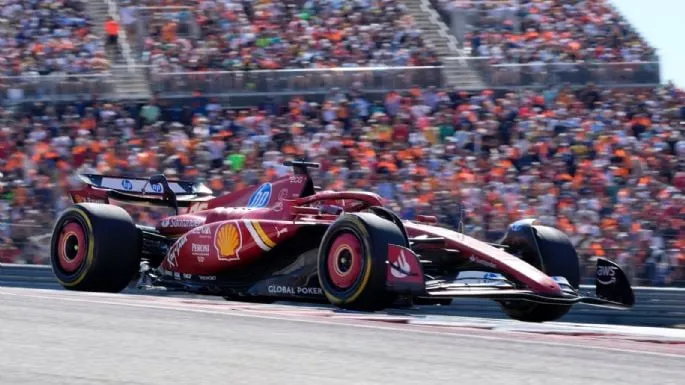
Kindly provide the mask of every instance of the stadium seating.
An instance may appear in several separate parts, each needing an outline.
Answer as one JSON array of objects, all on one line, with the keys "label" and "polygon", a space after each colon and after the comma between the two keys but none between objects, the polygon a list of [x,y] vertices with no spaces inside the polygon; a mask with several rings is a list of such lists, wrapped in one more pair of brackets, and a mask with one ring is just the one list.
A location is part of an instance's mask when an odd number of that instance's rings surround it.
[{"label": "stadium seating", "polygon": [[526,0],[438,0],[444,9],[451,9],[459,7],[470,15],[470,23],[475,29],[465,36],[465,45],[471,50],[473,55],[490,57],[497,63],[571,62],[583,61],[618,62],[654,61],[655,51],[606,0],[552,0],[548,1]]},{"label": "stadium seating", "polygon": [[[136,14],[146,29],[138,34],[141,44],[141,57],[144,63],[160,66],[168,71],[194,71],[250,69],[312,68],[391,65],[396,66],[431,65],[439,61],[430,48],[425,45],[413,21],[405,12],[401,0],[375,0],[350,2],[313,0],[309,1],[211,1],[177,2],[140,1],[134,3],[147,6]],[[123,8],[130,4],[128,0],[119,0]]]},{"label": "stadium seating", "polygon": [[60,1],[36,0],[34,1],[18,1],[4,2],[2,6],[3,29],[8,32],[0,41],[0,64],[3,76],[73,74],[86,74],[102,72],[110,66],[103,53],[103,42],[93,32],[89,17],[85,12],[85,2],[80,0]]}]

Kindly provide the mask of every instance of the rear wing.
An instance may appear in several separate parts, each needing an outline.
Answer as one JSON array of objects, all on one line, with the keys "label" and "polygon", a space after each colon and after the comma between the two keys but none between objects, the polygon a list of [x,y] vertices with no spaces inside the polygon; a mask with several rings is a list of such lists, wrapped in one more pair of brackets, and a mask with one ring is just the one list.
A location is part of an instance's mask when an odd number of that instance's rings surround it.
[{"label": "rear wing", "polygon": [[293,167],[294,175],[284,176],[274,181],[265,183],[260,186],[240,190],[215,198],[212,191],[206,186],[200,183],[177,180],[169,180],[162,174],[145,177],[123,177],[93,174],[80,174],[79,178],[87,185],[82,189],[69,191],[74,203],[88,202],[107,203],[114,201],[147,206],[163,206],[175,208],[177,212],[181,209],[187,209],[192,212],[220,206],[243,207],[266,207],[270,203],[298,197],[307,197],[315,194],[316,187],[314,186],[308,171],[312,168],[319,168],[319,164],[305,161],[285,161],[284,165]]},{"label": "rear wing", "polygon": [[214,198],[211,190],[203,184],[176,180],[168,180],[162,175],[153,176],[149,178],[133,178],[88,174],[82,174],[78,176],[86,185],[83,189],[73,190],[69,192],[74,203],[90,202],[101,203],[112,203],[119,202],[141,206],[162,207],[174,207],[178,213],[180,208],[190,211],[200,210],[207,207],[207,202]]},{"label": "rear wing", "polygon": [[[96,188],[110,190],[133,195],[141,194],[148,195],[157,195],[162,196],[164,193],[164,188],[162,183],[151,184],[149,178],[129,178],[90,174],[82,174],[78,177],[86,184]],[[192,182],[176,180],[168,180],[168,185],[172,192],[178,196],[188,195],[203,196],[212,195],[212,191],[203,184]]]}]

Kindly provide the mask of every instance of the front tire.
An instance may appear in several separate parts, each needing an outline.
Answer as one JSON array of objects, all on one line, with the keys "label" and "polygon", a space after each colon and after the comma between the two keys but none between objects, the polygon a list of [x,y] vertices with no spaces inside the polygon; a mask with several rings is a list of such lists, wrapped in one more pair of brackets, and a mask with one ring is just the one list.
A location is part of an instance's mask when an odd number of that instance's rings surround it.
[{"label": "front tire", "polygon": [[354,213],[342,215],[327,230],[322,240],[318,254],[318,274],[321,288],[330,302],[341,308],[368,311],[381,310],[391,305],[395,299],[395,295],[386,290],[388,244],[405,245],[407,241],[401,230],[393,222],[370,213]]},{"label": "front tire", "polygon": [[[519,230],[532,232],[532,237],[515,237],[505,238],[502,243],[508,245],[520,253],[523,259],[549,276],[560,276],[565,278],[575,290],[578,290],[580,281],[580,263],[577,253],[568,236],[559,230],[548,226],[529,225]],[[571,305],[558,305],[542,304],[526,301],[501,301],[500,305],[505,313],[510,317],[517,320],[528,322],[545,322],[557,320],[564,316],[571,309]],[[528,242],[522,238],[529,238]]]},{"label": "front tire", "polygon": [[120,207],[106,204],[82,203],[70,207],[61,214],[54,227],[51,243],[51,264],[55,277],[63,287],[70,290],[98,292],[120,292],[126,288],[139,269],[140,259],[140,235],[130,215]]}]

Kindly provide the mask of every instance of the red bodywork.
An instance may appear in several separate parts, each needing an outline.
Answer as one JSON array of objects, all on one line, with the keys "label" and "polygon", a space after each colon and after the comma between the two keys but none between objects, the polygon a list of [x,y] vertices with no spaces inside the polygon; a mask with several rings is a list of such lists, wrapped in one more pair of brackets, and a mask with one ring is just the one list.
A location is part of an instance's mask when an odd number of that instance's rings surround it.
[{"label": "red bodywork", "polygon": [[[382,199],[375,193],[351,191],[341,192],[326,191],[315,193],[308,176],[295,174],[283,177],[268,183],[205,200],[192,201],[182,214],[165,218],[158,222],[155,228],[163,235],[176,239],[161,266],[165,270],[180,274],[213,275],[254,262],[280,243],[288,239],[302,228],[308,226],[333,223],[341,212],[363,211],[372,206],[383,206]],[[421,236],[445,238],[444,248],[459,250],[461,255],[470,255],[471,261],[496,269],[526,285],[534,292],[554,296],[562,294],[562,289],[553,279],[521,259],[486,243],[458,232],[435,226],[435,217],[422,217],[415,221],[404,221],[404,225],[410,238]],[[83,189],[70,192],[74,202],[112,202],[107,197],[107,190],[87,186]],[[389,258],[399,258],[401,250],[412,254],[412,261],[419,261],[409,249],[390,249]],[[338,207],[338,212],[327,212],[326,207]]]}]

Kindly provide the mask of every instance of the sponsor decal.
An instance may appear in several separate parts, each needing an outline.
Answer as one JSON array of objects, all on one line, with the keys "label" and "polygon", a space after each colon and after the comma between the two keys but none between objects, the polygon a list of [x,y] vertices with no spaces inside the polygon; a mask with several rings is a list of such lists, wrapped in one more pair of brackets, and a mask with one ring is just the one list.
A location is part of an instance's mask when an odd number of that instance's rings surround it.
[{"label": "sponsor decal", "polygon": [[191,249],[192,255],[194,255],[197,259],[197,261],[201,263],[204,262],[206,257],[209,256],[210,250],[210,245],[208,244],[198,244],[192,243],[191,245]]},{"label": "sponsor decal", "polygon": [[245,225],[248,231],[257,245],[264,251],[268,251],[272,249],[276,244],[270,239],[261,226],[259,222],[255,221],[244,221]]},{"label": "sponsor decal", "polygon": [[502,275],[497,273],[478,271],[460,271],[457,276],[457,280],[472,279],[484,281],[497,280],[503,280],[506,278]]},{"label": "sponsor decal", "polygon": [[190,274],[185,273],[183,274],[182,275],[183,279],[192,279],[192,275]]},{"label": "sponsor decal", "polygon": [[180,273],[176,272],[174,272],[174,279],[178,280],[182,278],[181,277]]},{"label": "sponsor decal", "polygon": [[472,255],[469,259],[471,262],[479,264],[492,268],[496,268],[496,265],[493,263],[477,257],[474,255]]},{"label": "sponsor decal", "polygon": [[104,199],[100,199],[88,197],[76,196],[74,198],[74,202],[77,203],[106,203]]},{"label": "sponsor decal", "polygon": [[167,217],[162,219],[160,223],[160,227],[165,228],[194,228],[203,224],[205,220],[198,218],[194,218],[172,217]]},{"label": "sponsor decal", "polygon": [[312,287],[296,287],[275,285],[271,285],[267,287],[270,294],[280,294],[303,295],[308,295],[323,296],[322,288]]},{"label": "sponsor decal", "polygon": [[183,236],[177,240],[172,246],[169,251],[167,255],[166,261],[169,266],[173,267],[177,267],[177,259],[179,255],[181,248],[186,244],[187,240],[186,236]]},{"label": "sponsor decal", "polygon": [[293,175],[289,177],[289,182],[291,183],[300,184],[304,182],[305,178],[304,176],[300,175]]},{"label": "sponsor decal", "polygon": [[276,232],[277,238],[280,238],[281,234],[287,233],[288,232],[288,228],[278,229],[277,227]]},{"label": "sponsor decal", "polygon": [[163,189],[162,185],[159,183],[151,185],[153,192],[157,193],[161,193]]},{"label": "sponsor decal", "polygon": [[196,202],[191,204],[188,210],[188,213],[192,213],[200,211],[205,210],[208,208],[208,203],[206,202]]},{"label": "sponsor decal", "polygon": [[411,267],[408,262],[405,255],[403,250],[401,250],[399,255],[396,261],[390,261],[391,272],[392,276],[399,279],[407,277],[411,272]]},{"label": "sponsor decal", "polygon": [[[128,191],[142,192],[143,190],[147,192],[158,192],[157,187],[149,183],[149,180],[141,179],[131,179],[111,177],[104,177],[98,186],[97,183],[95,187],[109,189],[122,189]],[[188,191],[182,185],[177,182],[169,182],[169,186],[172,191],[176,193],[187,193]],[[162,191],[161,187],[159,191]]]},{"label": "sponsor decal", "polygon": [[214,244],[217,254],[219,260],[228,261],[239,260],[239,252],[242,247],[243,241],[242,233],[238,225],[234,223],[227,223],[220,226],[215,233]]},{"label": "sponsor decal", "polygon": [[210,252],[210,248],[208,244],[196,244],[194,243],[190,245],[193,253],[203,254],[207,254]]},{"label": "sponsor decal", "polygon": [[458,273],[458,274],[454,283],[466,285],[477,284],[487,284],[488,286],[505,287],[509,287],[512,285],[507,282],[506,278],[502,275],[497,273],[478,271],[462,271]]},{"label": "sponsor decal", "polygon": [[264,183],[254,192],[247,203],[247,207],[256,208],[266,207],[271,199],[272,189],[272,183]]},{"label": "sponsor decal", "polygon": [[198,235],[203,236],[211,235],[211,229],[209,225],[204,225],[202,226],[196,227],[189,232],[188,234]]},{"label": "sponsor decal", "polygon": [[505,278],[500,274],[489,272],[488,272],[484,274],[483,279],[487,281],[494,280],[502,280]]},{"label": "sponsor decal", "polygon": [[123,189],[129,191],[133,190],[133,185],[131,181],[127,179],[123,179],[121,182],[121,185]]},{"label": "sponsor decal", "polygon": [[614,284],[616,281],[616,271],[617,267],[613,266],[608,266],[602,265],[604,266],[598,266],[597,271],[597,280],[600,284],[607,285]]},{"label": "sponsor decal", "polygon": [[214,281],[218,278],[215,276],[209,276],[202,275],[198,276],[198,278],[203,281]]},{"label": "sponsor decal", "polygon": [[279,195],[277,201],[272,208],[272,210],[277,212],[282,211],[283,207],[283,201],[287,199],[289,193],[288,189],[284,189],[279,192]]}]

